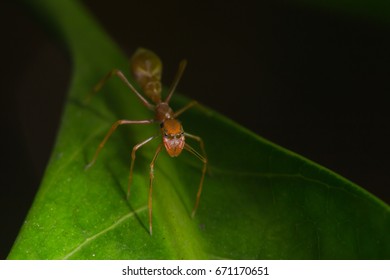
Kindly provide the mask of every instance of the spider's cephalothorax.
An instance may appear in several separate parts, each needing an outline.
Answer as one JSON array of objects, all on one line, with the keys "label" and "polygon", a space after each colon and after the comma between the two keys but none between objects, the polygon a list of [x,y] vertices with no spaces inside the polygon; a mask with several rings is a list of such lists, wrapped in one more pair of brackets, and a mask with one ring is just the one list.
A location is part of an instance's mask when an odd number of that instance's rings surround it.
[{"label": "spider's cephalothorax", "polygon": [[181,124],[178,120],[174,119],[167,119],[160,124],[161,128],[162,136],[164,145],[168,153],[171,157],[175,157],[179,156],[183,149],[185,145],[185,137],[183,129]]}]

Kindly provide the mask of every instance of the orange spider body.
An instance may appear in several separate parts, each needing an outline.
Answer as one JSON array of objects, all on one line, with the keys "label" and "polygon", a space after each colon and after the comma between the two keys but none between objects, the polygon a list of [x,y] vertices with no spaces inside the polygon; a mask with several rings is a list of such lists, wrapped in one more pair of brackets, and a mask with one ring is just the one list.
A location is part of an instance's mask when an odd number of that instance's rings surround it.
[{"label": "orange spider body", "polygon": [[[144,93],[153,103],[152,104],[140,94],[126,78],[120,70],[115,69],[111,71],[94,87],[93,94],[100,90],[107,80],[114,75],[118,76],[137,96],[144,105],[155,113],[154,119],[148,120],[119,120],[114,123],[97,149],[92,160],[86,167],[87,169],[94,164],[98,155],[108,139],[118,126],[124,124],[142,124],[159,123],[162,137],[162,142],[158,147],[150,164],[150,181],[148,207],[149,209],[149,226],[150,234],[152,234],[152,196],[154,173],[154,164],[163,146],[171,157],[178,157],[184,149],[198,157],[203,163],[202,175],[198,189],[196,202],[192,212],[192,218],[198,207],[204,179],[207,167],[207,158],[204,147],[203,140],[197,136],[185,133],[181,123],[175,118],[198,102],[193,101],[175,113],[169,105],[170,100],[183,73],[186,66],[186,61],[182,60],[175,78],[170,88],[166,99],[162,102],[161,93],[162,87],[161,82],[162,64],[160,58],[154,53],[148,50],[140,48],[136,52],[131,59],[131,67],[134,77]],[[130,167],[127,196],[129,198],[133,174],[133,170],[136,151],[157,136],[153,136],[134,146],[131,155],[132,159]],[[185,142],[186,137],[193,139],[199,142],[203,154],[200,154]]]}]

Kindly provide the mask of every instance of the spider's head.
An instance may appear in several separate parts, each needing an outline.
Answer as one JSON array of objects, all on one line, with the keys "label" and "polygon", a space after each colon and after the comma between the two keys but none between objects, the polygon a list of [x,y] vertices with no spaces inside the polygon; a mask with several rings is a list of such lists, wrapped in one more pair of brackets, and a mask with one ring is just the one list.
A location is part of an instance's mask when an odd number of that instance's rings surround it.
[{"label": "spider's head", "polygon": [[185,145],[185,138],[183,129],[181,124],[178,120],[174,119],[167,119],[161,123],[161,128],[163,140],[164,145],[168,153],[171,157],[175,157],[179,156],[183,149]]}]

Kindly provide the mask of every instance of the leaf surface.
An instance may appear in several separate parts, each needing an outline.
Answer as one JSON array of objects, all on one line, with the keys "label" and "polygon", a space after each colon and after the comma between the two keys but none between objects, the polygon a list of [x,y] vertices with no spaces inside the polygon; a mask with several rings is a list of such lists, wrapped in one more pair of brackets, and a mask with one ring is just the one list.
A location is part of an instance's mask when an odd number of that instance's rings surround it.
[{"label": "leaf surface", "polygon": [[[164,151],[156,162],[153,201],[153,237],[148,234],[148,208],[149,164],[160,139],[154,140],[137,152],[131,198],[127,201],[125,195],[129,170],[131,149],[134,145],[159,132],[157,125],[121,126],[108,141],[95,164],[86,172],[84,168],[112,123],[119,119],[149,119],[153,116],[117,78],[111,79],[88,105],[84,98],[101,77],[113,68],[121,69],[129,77],[127,59],[82,6],[71,0],[39,0],[28,2],[39,16],[66,44],[73,62],[73,76],[57,141],[43,180],[32,207],[9,256],[10,259],[383,259],[390,258],[390,207],[360,187],[336,174],[302,157],[275,145],[243,128],[204,106],[195,107],[180,117],[186,132],[203,137],[209,160],[209,166],[197,215],[193,220],[190,215],[195,199],[202,166],[201,162],[191,154],[183,154],[177,158],[170,158]],[[171,106],[177,110],[189,102],[185,97],[174,95]]]}]

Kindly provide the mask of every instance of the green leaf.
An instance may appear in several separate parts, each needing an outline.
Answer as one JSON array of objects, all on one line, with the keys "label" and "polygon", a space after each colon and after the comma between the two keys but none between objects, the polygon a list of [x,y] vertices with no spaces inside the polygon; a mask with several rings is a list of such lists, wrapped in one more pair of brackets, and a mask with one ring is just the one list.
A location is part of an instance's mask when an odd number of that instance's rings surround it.
[{"label": "green leaf", "polygon": [[[181,116],[185,130],[204,139],[209,161],[209,167],[197,215],[193,220],[190,215],[195,199],[202,166],[198,159],[189,153],[171,159],[164,151],[156,162],[153,201],[153,236],[149,236],[147,206],[149,179],[149,164],[160,139],[138,150],[131,198],[128,202],[125,197],[132,146],[158,132],[158,125],[137,125],[120,127],[109,140],[95,164],[86,172],[84,168],[112,123],[118,119],[145,119],[153,116],[118,79],[112,78],[89,105],[84,102],[85,97],[100,78],[113,68],[122,69],[129,78],[127,59],[76,0],[37,0],[27,2],[62,41],[66,43],[73,61],[73,76],[57,141],[39,191],[17,239],[9,255],[9,259],[384,259],[390,258],[390,207],[359,187],[336,174],[310,161],[265,140],[202,105],[192,109]],[[189,102],[177,94],[172,101],[172,107],[176,110]]]}]

